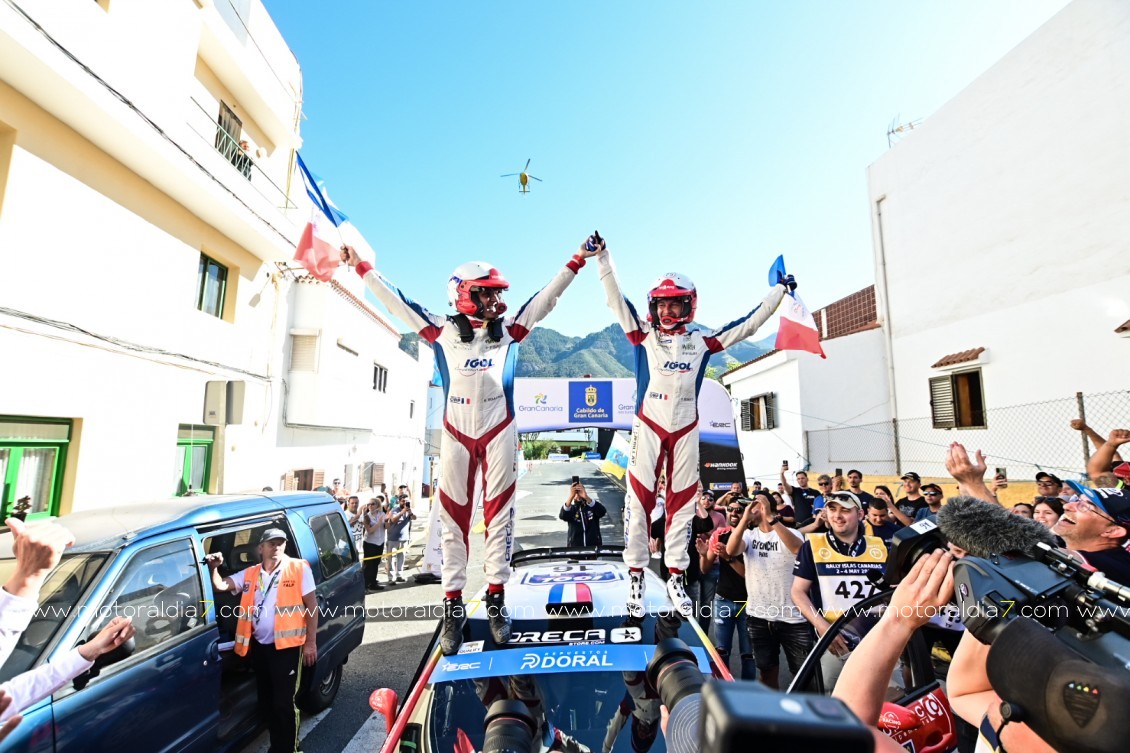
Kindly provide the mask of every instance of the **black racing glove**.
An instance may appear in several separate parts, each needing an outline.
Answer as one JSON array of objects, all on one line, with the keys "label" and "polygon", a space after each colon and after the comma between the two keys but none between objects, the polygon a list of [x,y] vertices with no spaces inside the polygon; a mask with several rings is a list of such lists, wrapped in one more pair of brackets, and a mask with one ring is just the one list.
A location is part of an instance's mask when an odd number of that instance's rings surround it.
[{"label": "black racing glove", "polygon": [[778,272],[778,283],[786,286],[791,291],[795,291],[797,284],[793,275],[792,274],[784,275]]}]

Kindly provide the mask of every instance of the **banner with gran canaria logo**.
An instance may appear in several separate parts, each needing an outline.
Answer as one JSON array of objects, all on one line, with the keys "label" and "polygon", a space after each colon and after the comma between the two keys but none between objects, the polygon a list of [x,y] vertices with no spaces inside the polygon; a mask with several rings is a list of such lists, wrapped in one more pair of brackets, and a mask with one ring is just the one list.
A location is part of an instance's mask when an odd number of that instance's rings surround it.
[{"label": "banner with gran canaria logo", "polygon": [[630,430],[635,409],[635,382],[631,379],[559,379],[519,378],[515,380],[514,405],[519,433],[587,427],[593,427]]}]

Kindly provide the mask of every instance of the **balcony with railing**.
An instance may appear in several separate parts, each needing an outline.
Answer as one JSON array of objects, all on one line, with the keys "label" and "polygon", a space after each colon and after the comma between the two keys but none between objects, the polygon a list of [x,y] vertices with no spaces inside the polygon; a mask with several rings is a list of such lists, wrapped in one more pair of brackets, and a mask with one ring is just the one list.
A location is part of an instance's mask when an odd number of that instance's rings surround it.
[{"label": "balcony with railing", "polygon": [[289,147],[298,146],[297,131],[302,99],[302,75],[298,62],[260,0],[214,0],[214,13],[205,8],[205,23],[199,49],[200,56],[217,75],[225,88],[232,93],[244,109],[253,114],[255,121],[274,144]]},{"label": "balcony with railing", "polygon": [[[210,112],[194,98],[190,98],[188,124],[190,131],[200,139],[190,148],[208,168],[239,195],[241,182],[246,182],[269,204],[284,213],[297,207],[288,196],[286,188],[286,178],[290,170],[290,150],[276,150],[276,157],[257,160],[252,152],[250,143],[240,136],[234,135],[220,122],[216,115]],[[214,151],[220,159],[207,157],[208,153]]]}]

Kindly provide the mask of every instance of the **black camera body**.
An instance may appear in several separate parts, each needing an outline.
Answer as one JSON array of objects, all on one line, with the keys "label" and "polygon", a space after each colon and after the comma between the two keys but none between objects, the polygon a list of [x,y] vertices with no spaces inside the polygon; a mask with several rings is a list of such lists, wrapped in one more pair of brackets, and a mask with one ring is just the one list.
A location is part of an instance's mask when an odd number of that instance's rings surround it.
[{"label": "black camera body", "polygon": [[791,753],[808,750],[834,750],[838,753],[868,753],[874,749],[873,735],[840,699],[811,694],[786,694],[771,690],[756,682],[722,682],[708,681],[702,689],[702,711],[700,741],[702,753],[731,753],[735,751],[756,751],[760,753]]},{"label": "black camera body", "polygon": [[668,753],[727,753],[748,749],[759,753],[791,753],[832,747],[839,753],[870,753],[874,748],[872,733],[840,700],[815,694],[788,694],[768,689],[756,682],[705,682],[694,655],[679,638],[667,638],[660,641],[647,668],[646,678],[670,712],[666,734]]}]

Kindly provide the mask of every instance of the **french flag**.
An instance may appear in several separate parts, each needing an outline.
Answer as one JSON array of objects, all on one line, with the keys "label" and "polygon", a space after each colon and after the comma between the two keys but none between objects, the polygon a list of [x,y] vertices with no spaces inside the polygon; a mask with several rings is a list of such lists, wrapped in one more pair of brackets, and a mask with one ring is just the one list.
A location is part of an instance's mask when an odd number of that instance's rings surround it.
[{"label": "french flag", "polygon": [[329,282],[340,263],[341,227],[348,224],[348,217],[333,204],[325,193],[324,182],[310,172],[301,157],[297,154],[297,163],[309,196],[313,204],[309,221],[297,245],[294,260],[299,262],[314,278],[324,282]]},{"label": "french flag", "polygon": [[592,595],[590,587],[583,583],[558,583],[551,587],[547,601],[547,611],[554,613],[564,611],[568,612],[572,608],[582,607],[592,608]]},{"label": "french flag", "polygon": [[817,354],[822,358],[827,358],[820,343],[820,336],[814,318],[798,295],[794,292],[786,295],[779,309],[780,317],[779,329],[774,347],[779,350],[797,350]]}]

